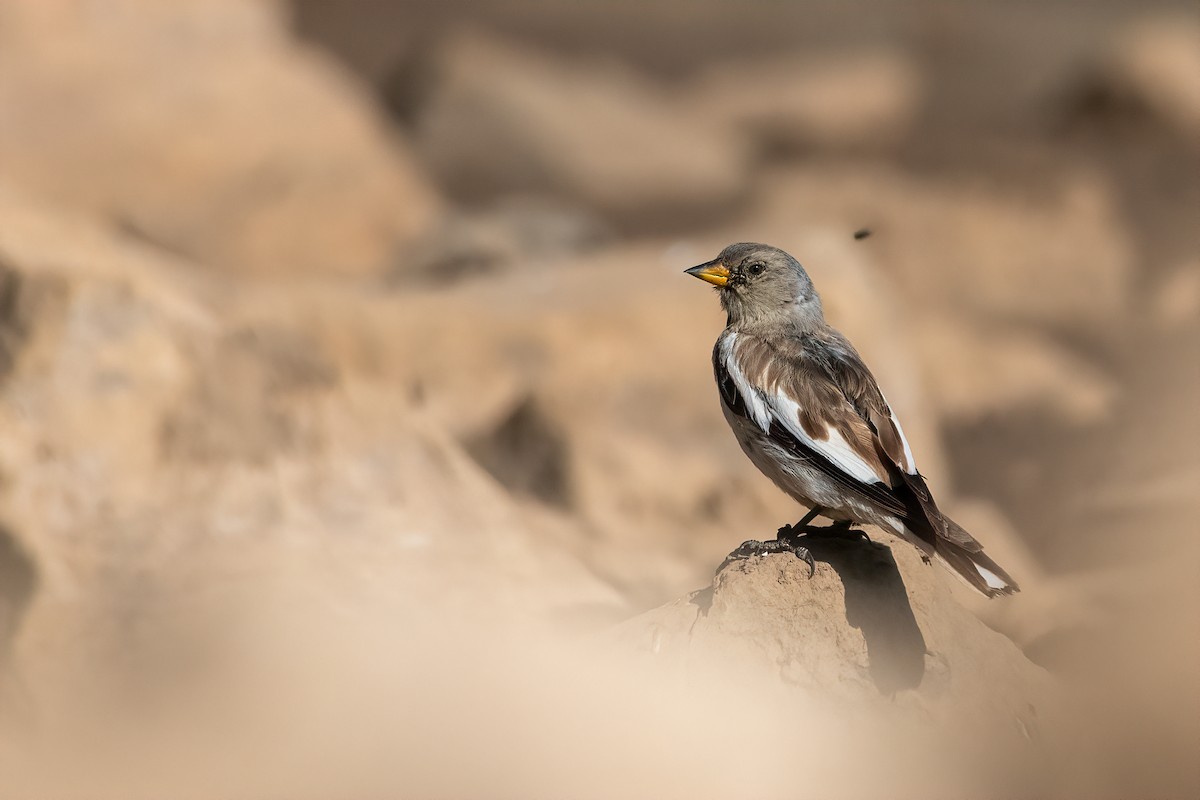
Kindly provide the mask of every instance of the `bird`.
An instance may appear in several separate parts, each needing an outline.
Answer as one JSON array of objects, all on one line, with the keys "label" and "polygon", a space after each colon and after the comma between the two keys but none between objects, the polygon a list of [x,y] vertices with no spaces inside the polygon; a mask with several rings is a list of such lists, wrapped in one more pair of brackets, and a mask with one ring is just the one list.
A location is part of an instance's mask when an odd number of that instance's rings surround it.
[{"label": "bird", "polygon": [[[722,411],[744,453],[777,487],[810,510],[798,523],[780,528],[774,541],[748,540],[725,561],[789,550],[808,564],[811,578],[816,565],[802,537],[813,535],[867,535],[852,526],[870,524],[897,535],[917,547],[926,563],[936,559],[978,592],[990,598],[1020,591],[1016,581],[985,553],[980,543],[938,508],[897,417],[868,367],[848,338],[827,323],[819,294],[804,267],[786,251],[760,243],[736,243],[725,247],[715,259],[684,271],[716,287],[728,323],[714,345],[712,360]],[[831,520],[831,526],[810,525],[818,516]]]}]

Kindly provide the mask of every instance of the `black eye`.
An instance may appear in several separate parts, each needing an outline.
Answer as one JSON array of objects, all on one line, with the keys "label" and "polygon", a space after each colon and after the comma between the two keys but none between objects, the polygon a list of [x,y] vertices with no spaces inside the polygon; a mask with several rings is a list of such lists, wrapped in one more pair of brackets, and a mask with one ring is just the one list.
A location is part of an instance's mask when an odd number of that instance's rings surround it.
[{"label": "black eye", "polygon": [[756,262],[749,265],[748,270],[751,275],[758,275],[762,273],[765,268],[765,264],[758,262]]}]

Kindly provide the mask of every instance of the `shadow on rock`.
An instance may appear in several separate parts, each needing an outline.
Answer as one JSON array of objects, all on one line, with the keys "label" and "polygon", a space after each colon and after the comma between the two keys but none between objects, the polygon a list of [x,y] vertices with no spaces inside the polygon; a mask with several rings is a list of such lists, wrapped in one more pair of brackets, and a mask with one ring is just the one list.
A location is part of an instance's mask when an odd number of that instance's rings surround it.
[{"label": "shadow on rock", "polygon": [[910,603],[907,590],[890,548],[880,543],[843,539],[814,539],[804,542],[816,560],[828,564],[837,572],[845,588],[845,615],[849,625],[860,630],[866,643],[870,676],[881,692],[890,693],[919,686],[924,675],[926,644]]},{"label": "shadow on rock", "polygon": [[[840,604],[820,599],[844,594],[845,623],[861,633],[866,652],[867,671],[871,681],[880,692],[886,694],[919,687],[924,676],[927,646],[911,606],[907,589],[890,548],[884,544],[847,537],[813,537],[802,539],[815,561],[830,565],[834,574],[819,568],[809,580],[806,564],[789,553],[770,554],[761,566],[774,565],[792,574],[804,572],[805,576],[797,587],[807,599],[798,601],[807,608],[794,608],[796,624],[804,625],[806,617],[819,610],[821,624],[805,634],[819,637],[818,629],[829,625],[827,614],[840,614]],[[713,586],[693,593],[687,600],[697,608],[700,617],[707,617],[713,609],[715,596],[730,591],[731,572],[755,571],[763,556],[755,556],[747,560],[735,560],[722,567]],[[843,591],[836,590],[839,582]]]}]

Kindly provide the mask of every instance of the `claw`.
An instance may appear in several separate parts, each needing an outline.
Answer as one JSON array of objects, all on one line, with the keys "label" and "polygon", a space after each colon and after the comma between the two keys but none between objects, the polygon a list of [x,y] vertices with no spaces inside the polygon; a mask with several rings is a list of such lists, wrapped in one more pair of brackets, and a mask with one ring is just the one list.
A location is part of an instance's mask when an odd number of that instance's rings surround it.
[{"label": "claw", "polygon": [[776,540],[796,544],[801,536],[806,535],[803,529],[793,525],[785,525],[777,530]]},{"label": "claw", "polygon": [[858,536],[864,541],[868,543],[873,543],[873,542],[865,530],[851,528],[846,531],[847,534],[853,534]]},{"label": "claw", "polygon": [[744,542],[736,549],[729,553],[714,573],[719,574],[724,568],[734,561],[745,560],[755,556],[759,556],[782,552],[790,552],[809,566],[811,579],[815,574],[815,560],[809,550],[795,541],[796,537],[793,533],[791,526],[779,529],[779,538],[767,541],[755,540],[748,540]]},{"label": "claw", "polygon": [[797,545],[792,549],[795,556],[808,564],[810,570],[809,575],[810,580],[815,574],[815,560],[809,550],[802,546]]},{"label": "claw", "polygon": [[751,540],[745,541],[737,548],[728,554],[715,573],[720,573],[724,568],[734,561],[745,560],[755,556],[759,556],[782,551],[791,547],[787,542],[778,539],[769,541]]},{"label": "claw", "polygon": [[808,564],[810,579],[815,575],[815,560],[809,550],[801,544],[802,537],[839,537],[850,536],[859,537],[869,543],[873,542],[864,530],[852,528],[853,523],[848,520],[837,521],[827,526],[815,526],[807,524],[821,509],[815,509],[797,523],[785,525],[777,529],[776,539],[767,541],[747,540],[727,556],[716,570],[718,574],[732,562],[758,556],[787,551]]}]

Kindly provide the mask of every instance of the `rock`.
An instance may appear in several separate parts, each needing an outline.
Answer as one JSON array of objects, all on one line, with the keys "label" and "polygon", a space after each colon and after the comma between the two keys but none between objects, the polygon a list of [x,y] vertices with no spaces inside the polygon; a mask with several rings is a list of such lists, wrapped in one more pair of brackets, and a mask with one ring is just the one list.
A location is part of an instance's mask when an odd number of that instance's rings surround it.
[{"label": "rock", "polygon": [[1143,120],[1163,126],[1193,145],[1200,139],[1200,74],[1200,23],[1193,14],[1169,13],[1148,14],[1119,28],[1079,77],[1069,94],[1068,107],[1074,116],[1123,115],[1123,121]]},{"label": "rock", "polygon": [[592,209],[620,227],[646,230],[661,224],[689,222],[729,210],[746,188],[742,154],[737,141],[685,113],[670,97],[633,74],[609,65],[561,61],[476,34],[455,36],[435,54],[412,110],[415,142],[422,156],[452,196],[475,202],[518,192],[542,193],[565,198]]},{"label": "rock", "polygon": [[1192,262],[1175,265],[1150,289],[1150,315],[1155,324],[1165,331],[1186,331],[1189,325],[1194,327],[1200,316],[1200,259]]},{"label": "rock", "polygon": [[914,548],[889,537],[888,544],[847,539],[814,539],[808,544],[818,566],[810,580],[807,565],[788,553],[733,563],[716,576],[711,586],[625,623],[619,636],[669,672],[726,664],[748,684],[776,686],[779,692],[795,691],[836,708],[886,710],[918,727],[935,726],[952,735],[987,731],[998,740],[1030,737],[1049,701],[1053,682],[1006,638],[988,628],[951,598],[939,568],[922,564]]},{"label": "rock", "polygon": [[219,269],[277,275],[304,273],[361,275],[384,269],[398,244],[430,228],[441,204],[362,89],[317,52],[303,49],[288,39],[282,5],[273,0],[161,3],[121,0],[99,6],[82,3],[21,4],[0,10],[0,103],[6,116],[0,127],[0,160],[6,164],[6,178],[66,207],[106,216],[134,234]]},{"label": "rock", "polygon": [[823,54],[810,52],[726,63],[710,67],[698,80],[692,91],[699,114],[750,134],[764,150],[849,150],[881,147],[896,143],[906,134],[921,103],[922,83],[918,68],[907,52],[882,49],[852,49]]},{"label": "rock", "polygon": [[929,380],[928,397],[938,405],[939,418],[950,424],[973,424],[1004,414],[1035,414],[1067,426],[1095,425],[1106,420],[1113,412],[1120,393],[1114,380],[1101,368],[1047,334],[1027,329],[994,327],[950,313],[939,315],[930,313],[916,321],[918,351],[922,356],[923,371]]},{"label": "rock", "polygon": [[[415,625],[376,587],[364,592],[362,576],[351,571],[336,592],[285,593],[286,605],[261,611],[239,628],[238,647],[228,661],[203,662],[199,677],[155,695],[153,710],[127,701],[118,722],[104,718],[47,747],[55,763],[73,768],[40,772],[21,759],[0,777],[6,789],[31,772],[42,791],[22,790],[16,796],[64,796],[45,787],[76,781],[118,796],[170,796],[185,773],[188,787],[204,786],[220,797],[263,786],[262,794],[336,796],[351,786],[370,796],[391,796],[410,786],[423,795],[486,796],[501,790],[523,797],[610,796],[636,776],[674,795],[696,798],[742,796],[780,798],[908,796],[916,797],[1047,796],[1040,727],[1051,710],[1031,691],[1040,723],[1022,736],[1013,718],[982,714],[973,728],[951,713],[935,726],[903,688],[891,699],[819,699],[750,667],[710,680],[726,653],[711,661],[698,657],[678,672],[663,651],[658,658],[621,646],[620,634],[549,638],[505,625],[447,625],[441,604],[429,603]],[[981,703],[985,710],[1002,707],[1026,673],[1004,660],[985,676],[939,675],[957,699],[986,679],[994,682],[1001,696]],[[770,627],[772,611],[781,613],[781,634],[803,629],[786,599],[794,585],[774,585],[775,605],[740,615],[746,626]],[[861,607],[854,619],[870,637],[888,636],[881,626],[898,618]],[[765,584],[760,592],[739,592],[730,602],[770,600]],[[452,769],[464,752],[480,754],[472,770]],[[1003,651],[984,646],[977,655],[1000,660]],[[169,630],[153,630],[159,641],[178,641]],[[892,652],[908,639],[902,634],[882,652]],[[246,767],[243,754],[252,746],[257,760]],[[147,758],[174,769],[146,769]],[[1022,709],[1017,718],[1032,723],[1033,710]],[[967,705],[958,714],[979,713],[979,706]],[[830,625],[856,635],[846,622]],[[864,585],[862,600],[876,596]],[[185,649],[176,659],[196,658]]]},{"label": "rock", "polygon": [[533,268],[553,269],[575,256],[592,252],[612,242],[612,231],[593,214],[535,198],[510,198],[489,210],[450,213],[443,222],[400,252],[387,279],[389,285],[399,288],[418,284],[444,284],[481,274]]},{"label": "rock", "polygon": [[473,438],[467,445],[469,453],[500,482],[512,491],[530,495],[550,505],[570,507],[572,500],[573,477],[570,473],[570,461],[564,435],[539,407],[534,397],[526,397],[493,429]]},{"label": "rock", "polygon": [[1126,83],[1154,112],[1168,121],[1194,144],[1200,135],[1200,83],[1196,80],[1200,72],[1200,23],[1194,15],[1165,16],[1145,18],[1123,32],[1114,50],[1115,68],[1121,81]]},{"label": "rock", "polygon": [[208,463],[250,463],[265,465],[279,456],[318,449],[317,432],[298,420],[293,410],[310,396],[337,387],[339,380],[335,367],[324,358],[318,345],[298,332],[284,328],[243,328],[220,334],[205,353],[198,354],[193,380],[180,397],[177,407],[165,410],[161,420],[160,437],[161,458],[165,461]]},{"label": "rock", "polygon": [[620,615],[625,605],[612,589],[589,574],[562,542],[584,538],[569,519],[522,506],[430,417],[396,397],[394,388],[336,368],[326,348],[295,324],[253,325],[236,321],[228,287],[159,252],[85,221],[54,214],[8,190],[0,189],[0,256],[6,287],[0,324],[21,333],[8,337],[11,365],[0,383],[0,520],[0,576],[8,576],[0,600],[0,643],[40,719],[73,719],[80,703],[147,702],[161,682],[174,686],[195,659],[221,658],[239,647],[237,633],[268,605],[316,595],[327,606],[354,588],[396,607],[395,625],[419,617],[431,597],[448,619],[480,606],[500,618],[554,622],[583,608],[591,618]]}]

